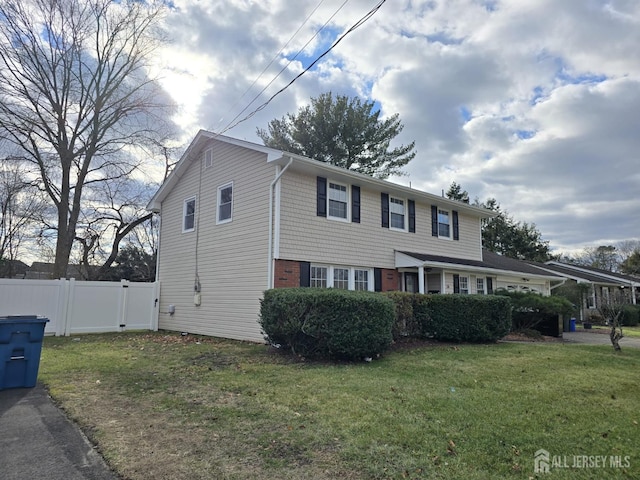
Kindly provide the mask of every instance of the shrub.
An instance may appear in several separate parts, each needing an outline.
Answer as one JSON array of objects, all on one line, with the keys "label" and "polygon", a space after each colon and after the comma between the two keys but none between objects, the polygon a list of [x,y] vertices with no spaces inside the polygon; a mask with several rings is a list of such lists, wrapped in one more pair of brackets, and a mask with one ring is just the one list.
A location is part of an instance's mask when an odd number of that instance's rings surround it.
[{"label": "shrub", "polygon": [[535,293],[515,292],[509,292],[504,290],[500,290],[495,293],[501,296],[509,297],[513,308],[512,317],[512,327],[514,331],[519,331],[529,329],[538,329],[549,330],[550,325],[554,324],[557,330],[558,315],[563,315],[570,316],[574,311],[574,306],[567,298],[560,296],[543,296]]},{"label": "shrub", "polygon": [[395,319],[392,328],[392,335],[394,342],[403,338],[417,338],[421,337],[421,324],[416,319],[414,315],[414,300],[415,294],[406,292],[393,291],[382,294],[394,302],[395,314]]},{"label": "shrub", "polygon": [[637,326],[640,321],[640,307],[636,305],[625,305],[622,310],[621,323],[622,326]]},{"label": "shrub", "polygon": [[423,334],[439,340],[463,342],[484,342],[495,341],[503,337],[509,332],[511,325],[511,306],[509,298],[493,295],[489,296],[479,295],[431,295],[419,309],[421,318],[423,322]]},{"label": "shrub", "polygon": [[[396,304],[396,320],[394,324],[394,341],[406,335],[415,338],[432,338],[440,340],[475,342],[495,341],[508,333],[511,325],[511,309],[509,299],[503,297],[474,295],[437,295],[411,294],[396,292],[388,295]],[[411,319],[406,318],[412,310],[413,315]],[[412,308],[407,304],[412,301]]]},{"label": "shrub", "polygon": [[393,302],[385,296],[371,292],[359,292],[331,289],[294,288],[292,289],[275,289],[266,291],[262,300],[259,321],[266,339],[269,343],[290,349],[296,354],[311,358],[356,359],[376,356],[388,348],[392,340],[391,332],[395,314]]}]

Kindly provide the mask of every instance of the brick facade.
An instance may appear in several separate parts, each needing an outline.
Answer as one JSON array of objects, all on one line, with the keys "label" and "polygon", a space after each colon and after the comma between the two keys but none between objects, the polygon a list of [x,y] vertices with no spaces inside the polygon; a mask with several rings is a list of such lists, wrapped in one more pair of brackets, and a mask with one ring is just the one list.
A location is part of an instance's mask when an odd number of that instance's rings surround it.
[{"label": "brick facade", "polygon": [[400,273],[395,270],[389,269],[382,269],[382,283],[381,287],[383,292],[388,291],[397,291],[401,290],[401,280]]},{"label": "brick facade", "polygon": [[275,260],[274,273],[274,288],[300,287],[300,265],[298,261],[283,260]]}]

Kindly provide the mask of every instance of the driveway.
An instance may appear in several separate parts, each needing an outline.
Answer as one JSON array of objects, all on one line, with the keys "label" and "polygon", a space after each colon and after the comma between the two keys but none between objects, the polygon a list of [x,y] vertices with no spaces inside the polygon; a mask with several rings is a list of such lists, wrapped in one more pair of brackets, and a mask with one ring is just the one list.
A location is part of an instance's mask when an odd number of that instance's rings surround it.
[{"label": "driveway", "polygon": [[[574,332],[563,332],[563,340],[568,343],[573,343],[597,345],[607,345],[611,346],[611,343],[608,331],[595,329],[589,330],[580,329]],[[619,342],[622,349],[626,347],[640,348],[640,337],[623,337]]]}]

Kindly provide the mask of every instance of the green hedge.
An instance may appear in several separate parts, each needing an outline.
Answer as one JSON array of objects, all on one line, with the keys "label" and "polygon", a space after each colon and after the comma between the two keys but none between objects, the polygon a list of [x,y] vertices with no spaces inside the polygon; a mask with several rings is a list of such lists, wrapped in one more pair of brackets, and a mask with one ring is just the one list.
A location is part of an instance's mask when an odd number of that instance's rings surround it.
[{"label": "green hedge", "polygon": [[640,322],[640,306],[631,304],[623,306],[621,321],[621,326],[637,326]]},{"label": "green hedge", "polygon": [[423,333],[439,340],[463,342],[489,342],[496,341],[509,333],[511,326],[511,306],[509,298],[492,295],[434,295],[429,297],[427,304],[428,315],[423,316]]},{"label": "green hedge", "polygon": [[356,359],[374,357],[387,349],[392,341],[391,333],[395,315],[394,304],[388,297],[371,292],[359,292],[331,289],[299,288],[285,288],[266,291],[262,300],[259,321],[266,339],[269,343],[292,350],[296,354],[309,358]]},{"label": "green hedge", "polygon": [[509,299],[505,297],[477,295],[428,295],[393,292],[386,295],[396,303],[396,318],[393,329],[394,340],[399,340],[404,337],[421,338],[433,338],[439,340],[463,342],[489,342],[498,340],[509,332],[511,325],[511,305]]}]

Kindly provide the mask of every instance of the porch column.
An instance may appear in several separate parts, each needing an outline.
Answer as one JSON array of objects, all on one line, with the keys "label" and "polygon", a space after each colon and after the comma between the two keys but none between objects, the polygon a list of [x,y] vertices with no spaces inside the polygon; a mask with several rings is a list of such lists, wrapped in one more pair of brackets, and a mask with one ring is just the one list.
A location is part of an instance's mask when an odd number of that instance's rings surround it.
[{"label": "porch column", "polygon": [[424,295],[425,291],[425,285],[424,270],[424,266],[419,266],[418,269],[418,275],[419,293]]}]

